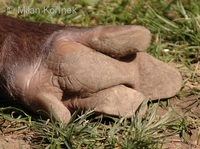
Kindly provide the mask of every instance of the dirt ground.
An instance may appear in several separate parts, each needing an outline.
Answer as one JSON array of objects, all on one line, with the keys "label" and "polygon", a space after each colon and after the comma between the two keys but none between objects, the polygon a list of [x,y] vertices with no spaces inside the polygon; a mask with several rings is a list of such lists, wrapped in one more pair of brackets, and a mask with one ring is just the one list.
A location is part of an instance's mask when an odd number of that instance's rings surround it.
[{"label": "dirt ground", "polygon": [[176,98],[170,100],[169,103],[170,105],[168,109],[159,108],[158,113],[160,115],[164,115],[167,111],[172,109],[178,114],[187,119],[186,124],[187,127],[185,135],[186,140],[182,139],[179,135],[172,136],[167,138],[166,142],[163,146],[163,148],[176,149],[200,149],[200,123],[194,123],[200,119],[200,107],[199,107],[195,97],[189,97],[182,100],[180,100]]},{"label": "dirt ground", "polygon": [[16,138],[16,135],[11,135],[7,136],[1,136],[0,139],[0,148],[3,149],[30,149],[31,147],[28,142],[27,142],[22,139]]}]

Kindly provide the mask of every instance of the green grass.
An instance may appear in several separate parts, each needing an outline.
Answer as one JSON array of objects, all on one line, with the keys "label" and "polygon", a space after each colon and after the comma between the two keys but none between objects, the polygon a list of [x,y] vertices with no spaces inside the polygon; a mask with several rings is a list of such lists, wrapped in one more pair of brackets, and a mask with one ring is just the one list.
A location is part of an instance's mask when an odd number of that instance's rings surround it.
[{"label": "green grass", "polygon": [[[0,12],[11,16],[20,18],[31,21],[37,21],[57,24],[61,24],[83,26],[108,25],[142,25],[149,29],[152,33],[153,37],[151,45],[147,52],[159,59],[165,62],[175,65],[180,71],[183,77],[184,82],[182,90],[178,93],[176,97],[163,102],[151,103],[148,112],[144,115],[139,115],[133,116],[131,120],[120,118],[97,116],[92,115],[92,110],[80,116],[75,113],[71,121],[68,126],[60,126],[60,124],[52,121],[51,119],[45,120],[36,115],[28,114],[22,109],[5,106],[0,106],[0,136],[18,133],[25,129],[27,134],[33,132],[34,134],[28,142],[35,148],[53,148],[119,148],[130,149],[134,148],[143,149],[162,148],[162,144],[171,136],[178,136],[191,146],[192,144],[189,136],[193,135],[196,131],[196,142],[200,144],[200,117],[199,113],[200,95],[200,11],[200,0],[174,0],[170,1],[164,0],[138,0],[134,1],[128,0],[110,0],[100,1],[96,0],[68,1],[31,1],[19,0],[7,2],[6,0],[0,0]],[[186,100],[192,100],[193,104],[182,110],[182,115],[173,105],[173,99],[178,99],[180,104]],[[44,7],[55,9],[62,8],[75,9],[75,13],[70,14],[62,13],[44,13]],[[41,13],[18,13],[19,7],[25,6],[31,8],[39,8]],[[166,110],[165,114],[159,115],[161,108]],[[194,108],[199,110],[193,112]]]},{"label": "green grass", "polygon": [[[0,122],[2,131],[6,134],[28,128],[34,132],[35,139],[31,140],[37,144],[34,144],[35,148],[101,148],[134,148],[138,149],[142,148],[147,149],[158,148],[162,145],[157,144],[164,141],[166,136],[170,136],[178,132],[176,131],[172,131],[172,129],[164,134],[160,134],[167,128],[172,127],[172,123],[174,124],[173,127],[179,127],[173,123],[176,119],[170,119],[170,116],[174,114],[174,111],[169,112],[160,118],[156,114],[157,109],[158,105],[154,105],[148,112],[145,117],[134,115],[130,121],[124,118],[120,118],[109,117],[102,119],[103,117],[99,118],[92,116],[93,112],[89,111],[82,115],[78,116],[74,114],[70,123],[66,126],[62,126],[58,123],[50,120],[35,119],[21,110],[16,108],[1,108],[0,118]],[[13,117],[13,113],[17,113],[17,117]],[[10,114],[11,110],[13,112]]]}]

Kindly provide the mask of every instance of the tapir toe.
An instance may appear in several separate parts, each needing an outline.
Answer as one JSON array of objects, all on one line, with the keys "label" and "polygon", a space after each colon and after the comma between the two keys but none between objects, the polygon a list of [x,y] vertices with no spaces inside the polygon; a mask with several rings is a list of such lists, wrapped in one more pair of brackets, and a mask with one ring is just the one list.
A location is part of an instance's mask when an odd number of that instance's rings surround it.
[{"label": "tapir toe", "polygon": [[172,97],[178,93],[182,86],[182,78],[180,72],[175,68],[157,59],[146,53],[140,52],[137,55],[138,62],[139,78],[139,84],[137,90],[141,92],[147,97],[153,99],[160,99]]}]

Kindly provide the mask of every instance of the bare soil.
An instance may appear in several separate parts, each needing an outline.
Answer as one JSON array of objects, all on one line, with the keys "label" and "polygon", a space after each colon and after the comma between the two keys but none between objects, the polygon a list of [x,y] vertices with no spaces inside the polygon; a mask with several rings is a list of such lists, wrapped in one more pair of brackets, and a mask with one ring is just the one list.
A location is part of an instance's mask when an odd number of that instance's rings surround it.
[{"label": "bare soil", "polygon": [[167,138],[163,146],[163,148],[176,149],[200,149],[200,108],[197,101],[196,97],[192,96],[181,100],[177,98],[170,99],[169,104],[169,105],[166,109],[159,107],[158,114],[158,115],[162,116],[163,115],[168,111],[173,109],[177,114],[185,120],[184,122],[186,127],[185,130],[184,136],[180,137],[180,135],[171,136]]}]

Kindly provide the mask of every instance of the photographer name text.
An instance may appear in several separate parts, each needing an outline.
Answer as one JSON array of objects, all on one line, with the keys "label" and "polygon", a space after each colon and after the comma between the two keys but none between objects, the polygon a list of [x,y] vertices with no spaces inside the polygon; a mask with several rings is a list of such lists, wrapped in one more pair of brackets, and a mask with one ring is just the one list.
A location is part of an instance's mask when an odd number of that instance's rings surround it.
[{"label": "photographer name text", "polygon": [[76,8],[74,7],[62,8],[59,6],[45,6],[42,8],[36,8],[28,6],[19,6],[15,8],[16,7],[11,6],[7,8],[7,12],[12,13],[17,12],[19,14],[43,14],[41,13],[46,14],[74,14],[78,13],[76,12]]}]

